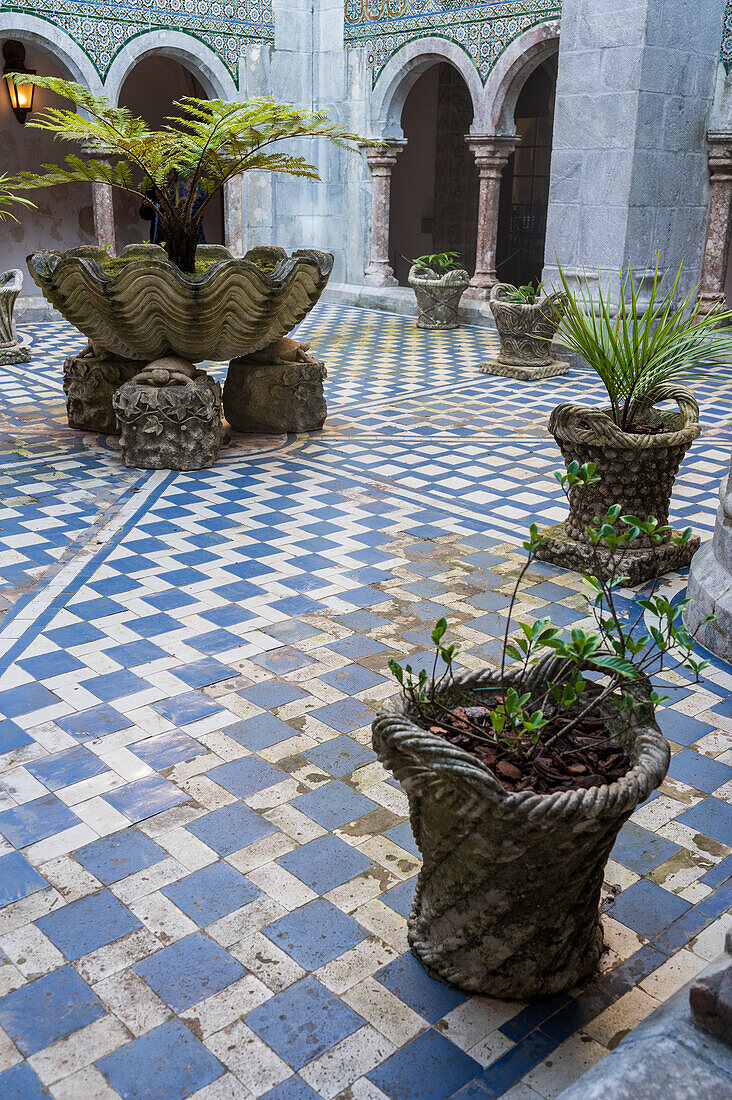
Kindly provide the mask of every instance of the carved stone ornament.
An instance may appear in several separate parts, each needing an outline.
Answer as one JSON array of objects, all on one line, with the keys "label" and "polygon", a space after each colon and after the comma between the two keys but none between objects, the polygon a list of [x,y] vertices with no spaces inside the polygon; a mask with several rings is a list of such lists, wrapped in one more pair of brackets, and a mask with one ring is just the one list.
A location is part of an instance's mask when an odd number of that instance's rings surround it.
[{"label": "carved stone ornament", "polygon": [[417,327],[428,329],[451,329],[459,327],[460,323],[458,314],[460,299],[470,283],[467,271],[460,269],[449,271],[441,276],[419,265],[413,265],[410,270],[408,280],[415,293],[418,309]]},{"label": "carved stone ornament", "polygon": [[90,345],[82,353],[67,358],[64,364],[64,377],[63,384],[67,402],[67,415],[69,426],[77,429],[119,436],[120,431],[113,405],[113,396],[120,386],[131,379],[140,368],[139,361],[104,355],[96,356]]},{"label": "carved stone ornament", "polygon": [[[194,470],[212,466],[218,457],[223,436],[220,384],[203,371],[196,371],[192,364],[179,361],[175,366],[169,357],[147,367],[134,378],[121,386],[113,398],[114,409],[121,427],[121,445],[124,465],[144,469]],[[156,371],[168,379],[160,382],[153,382]],[[181,373],[186,380],[178,380]]]},{"label": "carved stone ornament", "polygon": [[223,392],[224,416],[233,429],[240,432],[272,432],[297,433],[320,430],[325,420],[327,411],[322,382],[326,375],[325,365],[308,354],[309,344],[285,338],[263,351],[231,360]]},{"label": "carved stone ornament", "polygon": [[13,314],[16,301],[22,288],[23,274],[18,268],[0,273],[0,365],[6,365],[29,362],[31,358],[31,351],[29,346],[18,341],[14,327]]},{"label": "carved stone ornament", "polygon": [[[634,809],[665,779],[670,756],[669,747],[655,722],[646,684],[644,701],[634,709],[630,721],[613,709],[607,712],[607,732],[621,743],[632,764],[626,775],[610,785],[545,794],[507,791],[488,767],[470,754],[422,728],[410,717],[404,699],[390,700],[373,721],[372,740],[381,763],[400,781],[408,796],[412,830],[423,859],[407,927],[411,949],[431,976],[476,994],[525,1000],[556,994],[581,982],[594,971],[604,947],[599,905],[604,869],[619,831]],[[549,681],[560,682],[567,669],[553,654],[530,670],[525,687],[539,699]],[[463,691],[501,687],[495,670],[459,674],[454,681]],[[507,682],[514,685],[516,677],[508,671]],[[485,706],[484,691],[475,700]]]},{"label": "carved stone ornament", "polygon": [[500,339],[500,351],[498,357],[481,364],[479,369],[484,373],[527,380],[549,377],[566,373],[569,368],[568,362],[553,359],[551,353],[551,342],[560,325],[565,296],[559,293],[544,296],[533,304],[509,301],[507,296],[516,289],[512,284],[498,283],[492,288],[489,303]]},{"label": "carved stone ornament", "polygon": [[[732,661],[732,461],[730,467],[720,486],[718,507],[713,537],[705,543],[692,560],[689,576],[687,595],[691,600],[683,614],[685,624],[702,646],[728,661]],[[713,620],[705,622],[708,616],[714,616]]]},{"label": "carved stone ornament", "polygon": [[[642,414],[645,422],[664,425],[666,431],[656,434],[631,434],[619,429],[605,410],[567,403],[561,404],[554,409],[549,420],[549,429],[559,446],[566,464],[595,462],[600,480],[589,486],[575,485],[570,492],[569,520],[541,531],[547,542],[537,556],[565,568],[602,575],[609,573],[609,552],[592,546],[586,528],[615,504],[620,504],[621,513],[646,518],[653,515],[662,524],[667,525],[671,493],[678,468],[686,452],[700,433],[698,404],[691,393],[682,386],[669,384],[658,389],[656,401],[677,401],[678,413],[649,409]],[[696,535],[681,545],[676,544],[679,531],[670,531],[659,545],[651,546],[647,536],[638,538],[623,556],[622,571],[632,585],[688,565],[701,540]]]},{"label": "carved stone ornament", "polygon": [[172,354],[196,363],[208,360],[226,360],[265,348],[290,331],[315,305],[328,281],[333,263],[332,255],[312,250],[298,250],[289,258],[283,248],[265,247],[250,250],[243,259],[235,259],[221,246],[198,246],[197,261],[212,261],[200,273],[186,274],[173,264],[159,245],[131,245],[123,249],[118,259],[126,261],[114,271],[104,270],[110,259],[104,249],[86,246],[63,252],[45,250],[33,253],[28,260],[29,272],[49,302],[86,335],[97,351],[148,362]]}]

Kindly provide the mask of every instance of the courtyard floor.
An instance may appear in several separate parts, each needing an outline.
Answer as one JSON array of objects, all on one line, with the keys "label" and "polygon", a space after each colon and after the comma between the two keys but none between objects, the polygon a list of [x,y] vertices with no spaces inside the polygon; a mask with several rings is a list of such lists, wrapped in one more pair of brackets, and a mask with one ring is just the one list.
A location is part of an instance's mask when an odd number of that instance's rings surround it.
[{"label": "courtyard floor", "polygon": [[[0,398],[0,764],[0,1096],[5,1100],[113,1098],[419,1100],[555,1097],[661,1002],[721,952],[732,917],[732,668],[716,660],[699,687],[675,676],[659,719],[674,751],[668,779],[623,829],[608,868],[604,919],[608,949],[594,983],[532,1006],[468,996],[428,978],[407,949],[406,920],[419,863],[402,791],[374,759],[368,727],[375,708],[396,690],[386,662],[425,652],[433,621],[445,614],[467,668],[494,661],[526,525],[561,519],[566,509],[552,473],[562,462],[545,424],[560,400],[602,401],[601,389],[587,371],[528,385],[477,373],[496,340],[482,328],[423,334],[407,319],[322,303],[299,329],[328,367],[329,418],[324,432],[306,437],[237,437],[215,468],[194,473],[142,472],[123,468],[116,442],[65,427],[61,364],[85,339],[63,322],[32,327],[33,363],[4,369]],[[681,468],[671,518],[709,537],[732,442],[732,370],[717,368],[695,382],[705,429]],[[529,575],[518,613],[568,625],[584,617],[578,575],[538,565]],[[684,590],[683,575],[664,581],[673,594]]]}]

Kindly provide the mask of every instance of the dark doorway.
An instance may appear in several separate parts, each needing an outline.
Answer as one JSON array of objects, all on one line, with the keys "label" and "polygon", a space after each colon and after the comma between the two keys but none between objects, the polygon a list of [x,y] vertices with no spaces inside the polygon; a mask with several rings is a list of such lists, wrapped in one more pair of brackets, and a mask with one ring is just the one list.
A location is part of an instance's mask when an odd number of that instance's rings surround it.
[{"label": "dark doorway", "polygon": [[465,140],[473,118],[472,102],[468,88],[458,71],[446,62],[432,66],[418,78],[405,101],[401,122],[407,144],[398,158],[392,173],[390,225],[390,250],[393,268],[400,284],[406,285],[411,259],[422,254],[443,251],[458,251],[470,273],[474,272],[476,249],[478,189],[478,175],[473,156]]},{"label": "dark doorway", "polygon": [[500,281],[521,285],[540,281],[543,267],[549,187],[557,61],[556,56],[542,64],[529,76],[518,98],[515,113],[516,130],[521,140],[504,170],[500,196],[497,250],[497,273]]}]

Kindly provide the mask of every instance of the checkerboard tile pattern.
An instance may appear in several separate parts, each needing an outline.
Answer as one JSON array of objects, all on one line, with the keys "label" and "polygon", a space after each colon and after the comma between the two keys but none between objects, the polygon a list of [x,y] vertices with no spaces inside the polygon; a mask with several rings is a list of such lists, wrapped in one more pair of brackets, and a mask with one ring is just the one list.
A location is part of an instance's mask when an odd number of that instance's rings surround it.
[{"label": "checkerboard tile pattern", "polygon": [[[525,521],[559,508],[550,477],[558,456],[545,435],[477,429],[491,417],[494,380],[473,377],[489,334],[467,329],[434,343],[403,320],[323,305],[301,327],[329,364],[337,411],[324,435],[233,453],[213,470],[184,474],[126,472],[104,440],[79,440],[66,430],[8,465],[0,545],[32,560],[0,626],[0,1096],[139,1097],[142,1081],[164,1081],[163,1095],[211,1100],[229,1097],[471,1100],[507,1094],[550,1098],[720,950],[732,900],[732,670],[716,660],[700,686],[669,676],[660,721],[674,752],[668,779],[624,826],[608,867],[604,906],[608,949],[595,982],[549,1001],[524,1005],[467,996],[429,978],[407,950],[406,923],[419,864],[403,792],[374,759],[368,726],[375,709],[395,691],[386,664],[426,652],[433,620],[445,614],[465,668],[495,662]],[[675,497],[675,516],[709,530],[728,438],[719,388],[709,429],[695,447]],[[585,616],[578,576],[538,564],[528,578],[517,613],[572,624]],[[39,391],[57,388],[59,362],[73,346],[74,330],[57,324],[34,333]],[[539,422],[559,391],[501,383],[501,407]],[[474,422],[435,431],[436,420],[464,399],[474,407]],[[406,408],[414,425],[391,435],[382,425]],[[685,578],[673,574],[663,582],[671,596],[681,596]],[[572,374],[559,383],[588,393],[587,380]],[[382,424],[358,424],[358,402]]]}]

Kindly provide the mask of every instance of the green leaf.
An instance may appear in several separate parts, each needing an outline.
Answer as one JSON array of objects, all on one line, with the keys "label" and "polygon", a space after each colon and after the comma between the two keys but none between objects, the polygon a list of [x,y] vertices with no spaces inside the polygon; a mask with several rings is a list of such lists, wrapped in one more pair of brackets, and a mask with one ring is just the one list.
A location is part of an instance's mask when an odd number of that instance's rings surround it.
[{"label": "green leaf", "polygon": [[590,659],[590,664],[597,668],[604,669],[608,669],[626,678],[633,679],[637,678],[637,671],[630,661],[620,656],[611,654],[595,654]]}]

